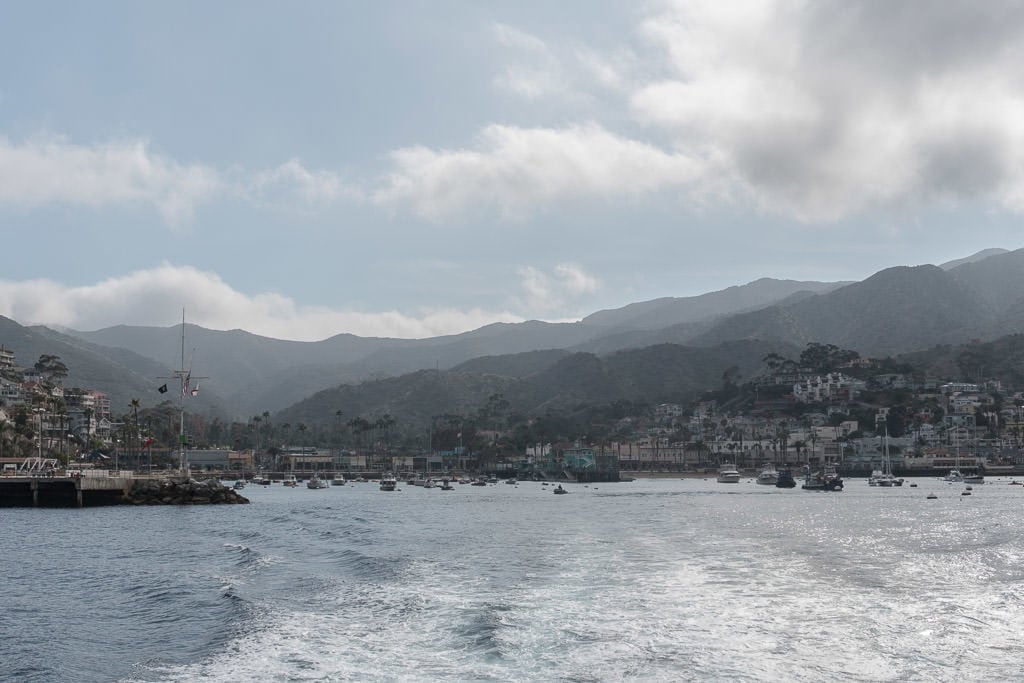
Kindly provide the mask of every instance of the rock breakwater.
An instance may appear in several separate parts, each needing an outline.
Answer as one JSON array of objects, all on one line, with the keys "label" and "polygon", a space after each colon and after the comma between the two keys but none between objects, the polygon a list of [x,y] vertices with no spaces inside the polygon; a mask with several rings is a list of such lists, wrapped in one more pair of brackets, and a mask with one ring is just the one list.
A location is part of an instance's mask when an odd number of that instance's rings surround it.
[{"label": "rock breakwater", "polygon": [[124,495],[124,503],[135,505],[191,505],[214,504],[248,504],[249,500],[235,491],[216,480],[198,481],[191,479],[145,479],[134,481]]}]

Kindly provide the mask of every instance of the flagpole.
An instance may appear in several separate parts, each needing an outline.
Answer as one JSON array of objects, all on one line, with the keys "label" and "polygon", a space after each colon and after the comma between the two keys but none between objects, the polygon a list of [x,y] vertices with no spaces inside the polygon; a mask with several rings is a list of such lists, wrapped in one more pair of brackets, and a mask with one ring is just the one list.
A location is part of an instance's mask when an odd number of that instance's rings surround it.
[{"label": "flagpole", "polygon": [[[191,367],[186,368],[184,364],[185,360],[185,311],[183,307],[182,313],[180,369],[174,370],[171,377],[165,377],[160,379],[178,379],[180,384],[179,401],[179,473],[187,476],[188,470],[187,454],[186,450],[185,411],[184,399],[189,390],[191,378]],[[162,394],[167,392],[167,387],[165,383],[157,390]],[[191,396],[198,396],[198,384],[191,392]],[[207,379],[204,377],[198,377],[194,379]]]},{"label": "flagpole", "polygon": [[181,341],[181,361],[179,373],[179,377],[181,382],[181,389],[179,393],[179,411],[180,415],[179,434],[179,470],[184,475],[188,474],[185,450],[184,409],[184,396],[186,391],[184,362],[185,318],[185,310],[183,307],[182,318]]}]

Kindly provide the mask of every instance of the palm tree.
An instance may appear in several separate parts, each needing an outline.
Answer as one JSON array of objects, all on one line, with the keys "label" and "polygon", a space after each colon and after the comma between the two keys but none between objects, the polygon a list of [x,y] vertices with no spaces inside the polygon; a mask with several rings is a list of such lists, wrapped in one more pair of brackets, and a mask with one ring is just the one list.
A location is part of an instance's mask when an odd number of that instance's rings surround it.
[{"label": "palm tree", "polygon": [[138,398],[132,398],[130,402],[133,417],[135,449],[136,468],[141,467],[141,457],[139,443],[139,434],[138,411],[140,406],[140,402]]}]

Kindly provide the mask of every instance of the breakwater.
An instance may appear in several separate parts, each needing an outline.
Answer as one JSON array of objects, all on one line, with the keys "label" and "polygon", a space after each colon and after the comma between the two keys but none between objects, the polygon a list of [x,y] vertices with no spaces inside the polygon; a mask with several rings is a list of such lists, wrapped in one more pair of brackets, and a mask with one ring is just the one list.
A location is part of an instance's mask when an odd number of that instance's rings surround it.
[{"label": "breakwater", "polygon": [[235,491],[216,480],[198,481],[183,477],[135,477],[128,474],[113,473],[102,476],[10,476],[0,477],[0,507],[89,507],[113,505],[179,505],[242,504],[250,502]]}]

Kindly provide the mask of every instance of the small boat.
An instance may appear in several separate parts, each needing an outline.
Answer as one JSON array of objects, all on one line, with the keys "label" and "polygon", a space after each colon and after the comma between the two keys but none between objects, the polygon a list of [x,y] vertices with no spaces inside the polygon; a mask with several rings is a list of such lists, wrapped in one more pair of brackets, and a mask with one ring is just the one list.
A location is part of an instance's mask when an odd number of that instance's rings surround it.
[{"label": "small boat", "polygon": [[755,482],[760,485],[777,485],[779,477],[779,473],[776,469],[773,463],[767,463],[758,475]]},{"label": "small boat", "polygon": [[785,468],[777,472],[777,480],[775,484],[776,488],[793,488],[796,486],[796,482],[791,470],[789,468]]},{"label": "small boat", "polygon": [[293,475],[287,475],[282,479],[282,484],[287,487],[297,487],[298,483],[297,478]]},{"label": "small boat", "polygon": [[449,479],[443,479],[442,484],[439,488],[446,491],[454,490],[454,487],[450,483]]},{"label": "small boat", "polygon": [[944,481],[949,482],[954,482],[954,483],[963,481],[963,476],[959,469],[951,469],[943,478]]},{"label": "small boat", "polygon": [[882,437],[883,441],[883,451],[882,465],[881,469],[874,469],[868,481],[869,486],[887,487],[901,487],[904,481],[895,477],[892,471],[892,464],[889,451],[889,438],[887,424],[886,422],[884,433]]},{"label": "small boat", "polygon": [[391,474],[386,474],[381,477],[379,488],[382,491],[396,491],[397,481],[395,476]]},{"label": "small boat", "polygon": [[517,479],[513,478],[510,478],[505,481],[506,484],[516,485],[518,483]]},{"label": "small boat", "polygon": [[562,484],[559,484],[553,491],[554,494],[566,494],[569,492],[560,485]]},{"label": "small boat", "polygon": [[433,480],[429,478],[426,478],[423,482],[422,486],[424,487],[422,488],[434,488],[435,486]]},{"label": "small boat", "polygon": [[963,477],[962,481],[965,483],[980,484],[984,484],[984,475],[979,472],[981,471],[972,471],[968,472],[963,472]]},{"label": "small boat", "polygon": [[347,483],[343,475],[342,477],[337,477],[331,480],[331,486],[343,486]]},{"label": "small boat", "polygon": [[482,478],[478,478],[471,483],[472,486],[480,486],[485,487],[488,485],[486,480]]},{"label": "small boat", "polygon": [[841,478],[837,473],[834,466],[826,465],[820,470],[813,473],[808,466],[805,471],[805,481],[801,488],[805,490],[822,491],[839,491],[843,490],[843,482]]},{"label": "small boat", "polygon": [[308,489],[324,489],[328,487],[328,484],[323,480],[318,477],[315,473],[311,478],[307,480],[306,484]]},{"label": "small boat", "polygon": [[926,497],[926,499],[936,499],[939,497],[934,493],[929,493]]},{"label": "small boat", "polygon": [[240,479],[235,482],[233,486],[233,489],[238,490],[244,489],[246,485],[245,481]]},{"label": "small boat", "polygon": [[739,483],[741,476],[739,472],[733,464],[722,464],[719,469],[717,480],[720,483]]}]

